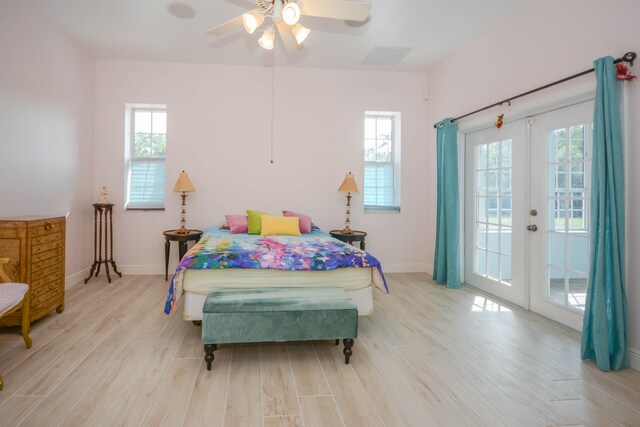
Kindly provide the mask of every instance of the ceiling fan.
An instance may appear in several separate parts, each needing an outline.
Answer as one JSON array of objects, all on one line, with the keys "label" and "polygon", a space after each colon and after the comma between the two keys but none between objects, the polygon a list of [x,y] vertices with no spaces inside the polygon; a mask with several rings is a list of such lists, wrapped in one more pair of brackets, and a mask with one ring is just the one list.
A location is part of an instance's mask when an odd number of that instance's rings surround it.
[{"label": "ceiling fan", "polygon": [[311,16],[325,18],[364,22],[369,18],[369,13],[372,3],[347,0],[255,0],[258,7],[232,19],[207,31],[211,35],[221,35],[243,25],[247,32],[251,34],[264,23],[266,18],[271,18],[271,24],[264,32],[257,43],[266,50],[273,50],[275,43],[275,35],[276,27],[287,52],[293,52],[298,49],[311,31],[299,22],[301,16]]}]

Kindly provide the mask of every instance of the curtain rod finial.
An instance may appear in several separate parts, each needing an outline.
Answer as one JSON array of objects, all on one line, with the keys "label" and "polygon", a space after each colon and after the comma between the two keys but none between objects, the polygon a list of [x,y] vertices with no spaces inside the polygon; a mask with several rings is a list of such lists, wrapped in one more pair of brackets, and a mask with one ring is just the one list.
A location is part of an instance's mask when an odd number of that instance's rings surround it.
[{"label": "curtain rod finial", "polygon": [[637,57],[637,54],[634,52],[628,52],[622,57],[624,61],[630,63],[630,65],[633,65],[633,63]]}]

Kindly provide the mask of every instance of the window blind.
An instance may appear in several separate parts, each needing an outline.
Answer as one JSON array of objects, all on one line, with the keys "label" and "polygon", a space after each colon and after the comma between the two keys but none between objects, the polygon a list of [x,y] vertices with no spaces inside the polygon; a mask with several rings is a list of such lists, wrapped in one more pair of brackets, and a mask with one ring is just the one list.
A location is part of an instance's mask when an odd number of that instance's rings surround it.
[{"label": "window blind", "polygon": [[128,181],[128,193],[129,197],[125,209],[164,209],[165,177],[165,162],[164,158],[148,159],[135,158],[130,160],[131,164],[130,173]]},{"label": "window blind", "polygon": [[385,209],[399,210],[399,207],[395,206],[394,181],[394,165],[390,162],[365,162],[364,175],[364,200],[365,208],[371,208],[376,209],[380,208]]}]

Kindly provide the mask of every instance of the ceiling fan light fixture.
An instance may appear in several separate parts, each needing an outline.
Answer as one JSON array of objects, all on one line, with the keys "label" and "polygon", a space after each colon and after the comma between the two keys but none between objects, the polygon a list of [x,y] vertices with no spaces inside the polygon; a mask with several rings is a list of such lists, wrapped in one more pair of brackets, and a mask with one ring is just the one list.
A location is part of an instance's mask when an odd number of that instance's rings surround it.
[{"label": "ceiling fan light fixture", "polygon": [[267,50],[272,50],[274,47],[275,32],[273,27],[272,25],[269,29],[265,30],[265,31],[262,36],[259,40],[258,42],[261,47]]},{"label": "ceiling fan light fixture", "polygon": [[309,29],[305,27],[301,24],[300,23],[296,23],[291,30],[292,34],[296,40],[297,44],[301,45],[310,33],[310,29]]},{"label": "ceiling fan light fixture", "polygon": [[249,34],[253,34],[257,28],[261,26],[264,21],[264,16],[258,12],[252,11],[254,12],[249,12],[242,15],[244,27]]},{"label": "ceiling fan light fixture", "polygon": [[292,1],[288,1],[282,10],[282,18],[285,24],[292,26],[296,24],[300,20],[301,11],[299,6],[296,2]]}]

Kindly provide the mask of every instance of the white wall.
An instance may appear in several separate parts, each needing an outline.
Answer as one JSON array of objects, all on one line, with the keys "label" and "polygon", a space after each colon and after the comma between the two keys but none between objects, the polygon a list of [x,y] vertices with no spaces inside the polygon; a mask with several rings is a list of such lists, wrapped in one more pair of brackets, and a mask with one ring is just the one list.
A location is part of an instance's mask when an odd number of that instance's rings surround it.
[{"label": "white wall", "polygon": [[[402,115],[402,214],[363,214],[362,194],[352,197],[352,228],[368,231],[367,248],[390,269],[427,269],[427,225],[424,220],[430,208],[426,195],[428,170],[425,166],[428,128],[426,103],[423,98],[427,75],[416,73],[394,73],[275,68],[273,108],[273,144],[274,164],[270,162],[272,68],[98,60],[96,78],[96,109],[95,186],[107,185],[118,209],[114,212],[115,260],[126,272],[158,271],[164,263],[162,230],[179,227],[179,196],[171,191],[181,169],[187,171],[197,190],[187,197],[187,226],[195,228],[221,224],[225,214],[242,213],[248,208],[276,213],[288,209],[309,214],[317,225],[326,230],[343,227],[346,198],[336,191],[347,172],[352,171],[361,187],[363,180],[363,123],[365,110],[401,111]],[[166,104],[168,113],[167,184],[166,212],[124,212],[124,119],[126,103]],[[176,262],[177,249],[172,247],[172,263]]]},{"label": "white wall", "polygon": [[93,121],[95,60],[76,43],[58,29],[29,2],[21,0],[0,0],[0,127],[0,217],[31,215],[67,215],[67,239],[66,274],[71,276],[91,264],[88,235],[86,229],[91,209],[91,197],[93,178]]},{"label": "white wall", "polygon": [[[445,117],[457,116],[591,67],[593,59],[609,55],[617,57],[628,51],[640,52],[640,27],[628,20],[640,16],[640,3],[630,0],[616,0],[604,2],[593,0],[539,0],[529,4],[510,21],[493,29],[429,71],[429,122],[433,123]],[[640,263],[634,261],[640,258],[640,226],[635,220],[640,214],[640,192],[628,191],[627,207],[628,211],[628,276],[627,291],[630,321],[630,345],[640,350]],[[628,132],[626,159],[629,166],[627,170],[630,188],[640,180],[640,169],[636,164],[640,159],[638,136],[640,129],[640,81],[625,84],[626,124]],[[592,74],[582,80],[544,91],[533,97],[513,103],[513,110],[524,104],[541,102],[572,86],[596,80]],[[428,260],[433,256],[435,212],[429,211],[428,230]],[[494,122],[498,110],[491,110],[486,115],[473,117],[473,121]],[[429,132],[427,159],[435,155],[435,132]],[[435,203],[435,183],[428,179],[429,204]],[[640,75],[640,60],[633,69],[635,75]],[[470,123],[461,120],[460,126]]]}]

